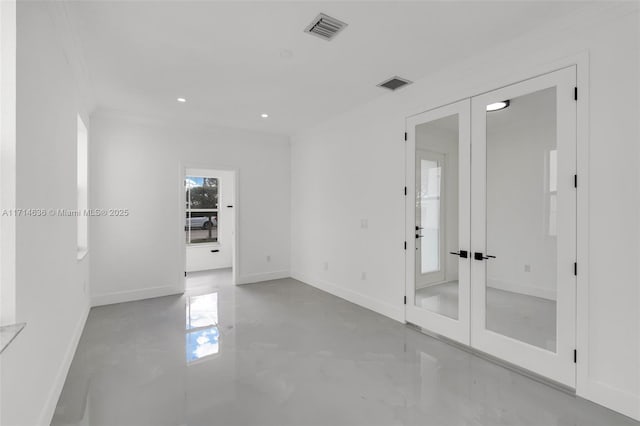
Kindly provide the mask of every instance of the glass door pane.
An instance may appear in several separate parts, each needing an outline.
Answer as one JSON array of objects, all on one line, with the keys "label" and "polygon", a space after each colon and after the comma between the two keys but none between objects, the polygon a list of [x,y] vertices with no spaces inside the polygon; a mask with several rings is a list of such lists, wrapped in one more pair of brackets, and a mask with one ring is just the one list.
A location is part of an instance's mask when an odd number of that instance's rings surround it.
[{"label": "glass door pane", "polygon": [[458,168],[459,118],[457,114],[445,117],[416,126],[416,224],[415,229],[416,247],[415,306],[455,319],[459,318],[458,287],[458,257],[454,255],[447,255],[447,250],[458,252]]},{"label": "glass door pane", "polygon": [[486,253],[497,257],[488,259],[486,266],[486,328],[509,337],[555,352],[556,342],[557,243],[555,229],[555,202],[557,183],[557,163],[554,159],[557,153],[556,88],[552,87],[510,99],[508,107],[499,110],[486,112]]}]

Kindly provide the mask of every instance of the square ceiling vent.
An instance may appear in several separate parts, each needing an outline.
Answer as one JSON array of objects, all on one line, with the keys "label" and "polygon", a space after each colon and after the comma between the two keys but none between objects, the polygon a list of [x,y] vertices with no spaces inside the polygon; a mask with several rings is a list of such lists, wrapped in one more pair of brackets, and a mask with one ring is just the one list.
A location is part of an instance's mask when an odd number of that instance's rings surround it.
[{"label": "square ceiling vent", "polygon": [[347,26],[347,24],[339,20],[322,13],[321,13],[309,24],[305,30],[305,32],[312,34],[328,41],[332,40],[335,36]]},{"label": "square ceiling vent", "polygon": [[379,84],[378,83],[378,87],[381,87],[394,91],[400,88],[410,84],[412,83],[412,81],[396,76],[393,77]]}]

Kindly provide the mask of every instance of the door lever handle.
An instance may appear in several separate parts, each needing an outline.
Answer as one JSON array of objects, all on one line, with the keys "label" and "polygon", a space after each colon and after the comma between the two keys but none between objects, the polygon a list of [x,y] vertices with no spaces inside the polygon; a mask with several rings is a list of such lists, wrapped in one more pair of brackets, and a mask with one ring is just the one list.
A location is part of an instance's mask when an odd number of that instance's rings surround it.
[{"label": "door lever handle", "polygon": [[459,250],[459,252],[450,252],[450,254],[457,255],[462,258],[467,258],[468,256],[468,252],[465,250]]},{"label": "door lever handle", "polygon": [[474,259],[480,261],[490,259],[495,259],[496,257],[497,256],[489,255],[483,256],[485,255],[481,252],[475,252],[474,255]]},{"label": "door lever handle", "polygon": [[415,230],[418,231],[424,229],[423,227],[415,226]]}]

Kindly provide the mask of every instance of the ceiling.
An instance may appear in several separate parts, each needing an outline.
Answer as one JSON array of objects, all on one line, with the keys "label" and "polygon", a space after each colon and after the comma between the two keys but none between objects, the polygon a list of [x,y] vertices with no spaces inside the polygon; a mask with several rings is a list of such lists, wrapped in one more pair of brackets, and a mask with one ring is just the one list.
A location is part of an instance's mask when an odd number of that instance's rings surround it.
[{"label": "ceiling", "polygon": [[[134,114],[275,133],[292,134],[377,97],[395,95],[375,85],[394,75],[416,80],[479,51],[508,41],[552,20],[573,13],[581,4],[573,2],[512,1],[368,2],[357,1],[325,2],[291,1],[287,2],[153,1],[77,1],[68,3],[68,14],[80,45],[96,104],[100,108]],[[320,11],[350,24],[335,39],[328,42],[302,31]],[[187,103],[177,103],[177,97],[186,97]],[[269,113],[269,119],[260,118],[261,113]]]}]

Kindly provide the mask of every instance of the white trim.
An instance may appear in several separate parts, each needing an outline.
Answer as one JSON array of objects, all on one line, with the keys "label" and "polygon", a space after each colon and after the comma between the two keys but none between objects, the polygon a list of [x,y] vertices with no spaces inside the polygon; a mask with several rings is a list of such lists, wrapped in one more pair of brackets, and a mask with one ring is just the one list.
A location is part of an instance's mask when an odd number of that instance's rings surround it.
[{"label": "white trim", "polygon": [[79,320],[75,328],[70,342],[65,353],[54,382],[50,390],[44,406],[41,411],[39,420],[37,424],[43,426],[50,425],[52,419],[72,362],[89,314],[90,308],[86,303]]},{"label": "white trim", "polygon": [[78,262],[81,262],[87,255],[89,251],[87,248],[78,248],[77,251],[77,255],[76,257]]},{"label": "white trim", "polygon": [[282,270],[280,271],[276,271],[260,273],[256,273],[244,275],[238,275],[235,284],[237,285],[248,284],[279,279],[288,278],[291,276],[289,270]]},{"label": "white trim", "polygon": [[292,273],[291,277],[303,283],[311,286],[345,300],[402,323],[405,323],[405,315],[404,304],[399,307],[392,304],[379,301],[369,296],[350,290],[338,285],[322,280],[312,278],[304,274],[298,273]]},{"label": "white trim", "polygon": [[166,296],[184,294],[184,289],[180,287],[170,286],[162,286],[158,287],[135,290],[129,290],[91,296],[91,306],[93,307],[106,305],[140,300]]},{"label": "white trim", "polygon": [[589,225],[589,155],[590,139],[589,96],[590,88],[589,81],[590,65],[589,52],[587,51],[577,56],[574,62],[577,66],[576,75],[576,84],[578,88],[578,95],[576,121],[576,171],[578,178],[578,184],[576,190],[577,217],[576,226],[576,260],[579,272],[576,277],[576,348],[578,356],[576,367],[576,394],[598,403],[598,399],[587,396],[592,387],[589,375],[589,275],[589,252],[590,248]]},{"label": "white trim", "polygon": [[640,420],[640,396],[596,380],[589,380],[589,382],[580,389],[578,393],[579,396],[586,399],[637,420]]},{"label": "white trim", "polygon": [[[4,210],[16,209],[16,49],[16,1],[12,0],[0,1],[0,154],[0,207]],[[16,217],[12,215],[0,217],[0,232],[2,237],[0,243],[0,324],[11,324],[16,322]]]},{"label": "white trim", "polygon": [[577,256],[578,269],[576,295],[576,348],[578,353],[576,371],[576,391],[577,395],[640,421],[640,395],[616,388],[600,381],[591,378],[589,372],[589,290],[590,286],[589,269],[590,262],[589,257],[590,241],[589,226],[589,197],[590,131],[590,63],[589,50],[573,57],[573,61],[577,66],[577,84],[578,90],[577,113],[577,173],[578,177],[577,196]]}]

